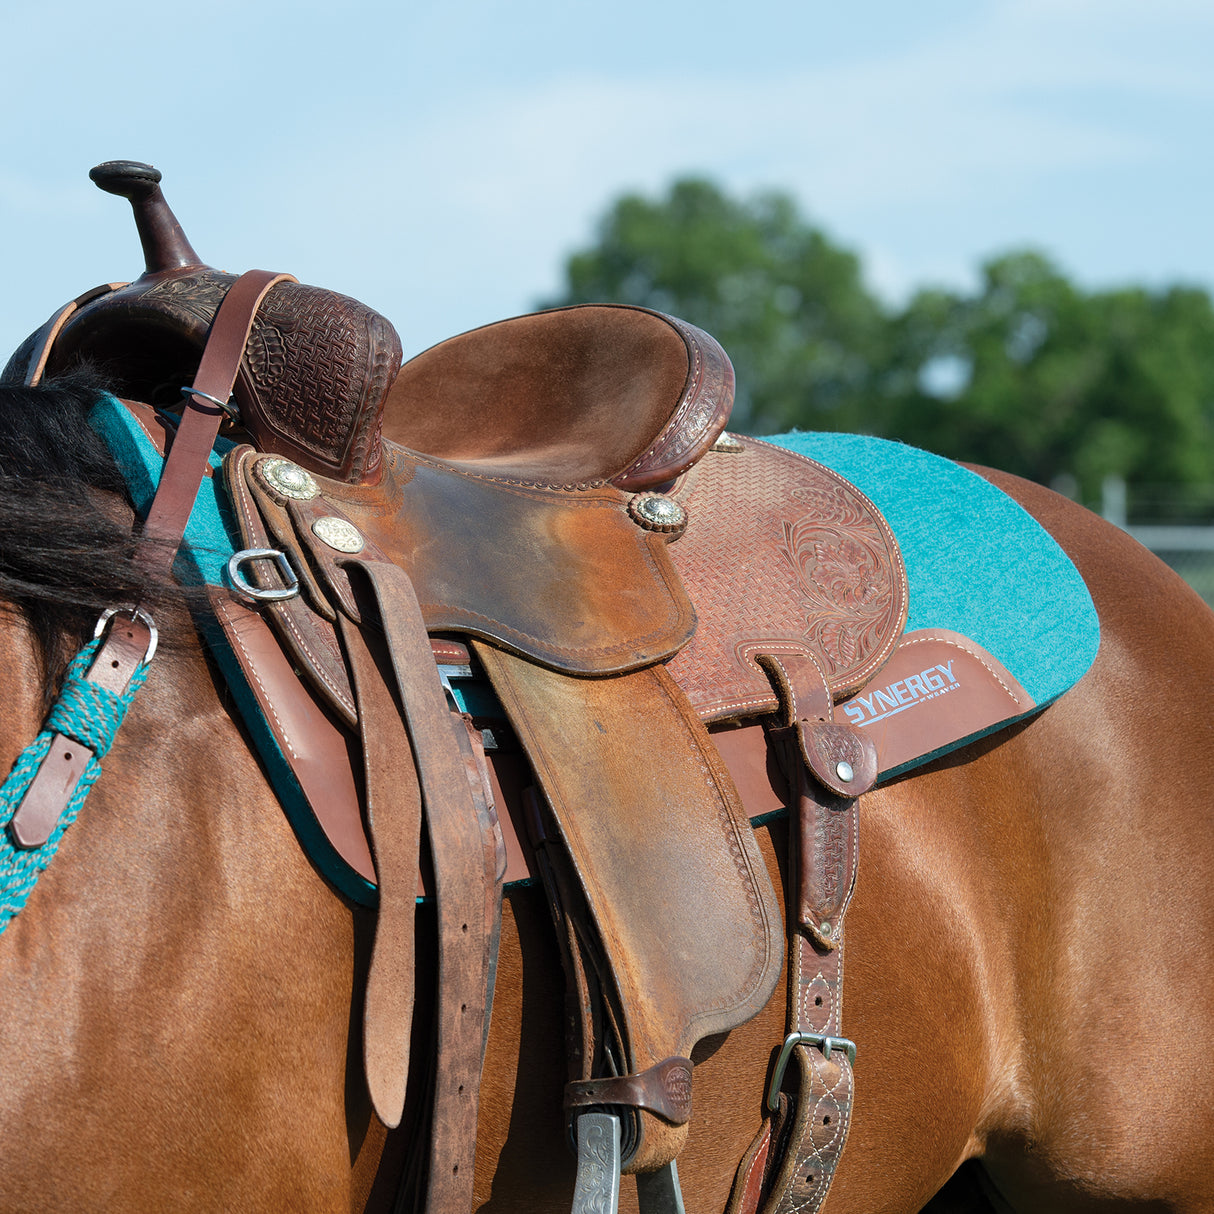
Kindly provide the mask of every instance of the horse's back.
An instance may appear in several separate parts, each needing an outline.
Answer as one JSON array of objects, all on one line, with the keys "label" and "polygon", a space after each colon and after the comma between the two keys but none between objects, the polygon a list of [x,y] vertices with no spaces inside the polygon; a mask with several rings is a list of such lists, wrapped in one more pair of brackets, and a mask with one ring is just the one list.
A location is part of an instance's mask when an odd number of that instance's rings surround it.
[{"label": "horse's back", "polygon": [[[1076,688],[1006,743],[1006,758],[991,770],[1006,777],[1016,815],[1031,824],[1019,842],[1029,850],[998,859],[1025,871],[1024,894],[1003,922],[1015,960],[1015,1041],[1001,1072],[1017,1095],[989,1134],[988,1169],[1022,1208],[1046,1209],[1058,1194],[1080,1194],[1091,1200],[1164,1201],[1184,1210],[1214,1205],[1214,1101],[1209,1080],[1214,1034],[1214,728],[1206,700],[1214,688],[1214,616],[1182,580],[1128,536],[1037,485],[991,474],[1055,533],[1088,583],[1101,620],[1101,647],[1094,667]],[[987,807],[999,804],[998,788],[992,788]]]}]

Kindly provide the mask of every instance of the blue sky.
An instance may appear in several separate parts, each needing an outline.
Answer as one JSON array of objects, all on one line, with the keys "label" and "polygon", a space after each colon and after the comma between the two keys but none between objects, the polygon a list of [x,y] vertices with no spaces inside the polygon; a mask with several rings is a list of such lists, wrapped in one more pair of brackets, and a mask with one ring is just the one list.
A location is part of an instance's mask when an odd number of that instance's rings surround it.
[{"label": "blue sky", "polygon": [[980,259],[1012,246],[1040,246],[1084,284],[1194,282],[1214,290],[1214,71],[1214,4],[1198,0],[875,0],[850,4],[619,0],[608,6],[564,0],[320,4],[309,0],[212,0],[206,8],[135,0],[67,1],[5,11],[6,72],[0,80],[0,223],[9,278],[0,308],[0,348],[5,354],[62,302],[97,282],[135,277],[143,267],[126,204],[98,192],[86,178],[90,165],[112,157],[149,160],[165,172],[164,189],[200,255],[222,269],[271,268],[361,297],[395,321],[408,354],[472,326],[525,310],[558,287],[563,257],[592,239],[596,220],[621,190],[660,191],[676,174],[708,174],[738,195],[773,186],[793,191],[808,216],[862,256],[870,284],[895,301],[920,284],[970,282]]}]

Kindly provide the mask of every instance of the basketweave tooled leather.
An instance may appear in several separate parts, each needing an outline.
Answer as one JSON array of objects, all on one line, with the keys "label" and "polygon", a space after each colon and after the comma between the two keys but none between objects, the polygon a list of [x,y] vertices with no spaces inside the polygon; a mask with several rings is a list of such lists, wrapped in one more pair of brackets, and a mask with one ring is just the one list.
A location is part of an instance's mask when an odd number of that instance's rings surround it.
[{"label": "basketweave tooled leather", "polygon": [[704,721],[724,721],[773,712],[780,706],[772,684],[753,657],[759,653],[810,653],[822,669],[835,700],[863,685],[893,652],[906,620],[908,595],[905,570],[897,542],[874,505],[855,487],[817,462],[752,438],[738,438],[739,451],[710,451],[686,476],[674,494],[689,512],[685,531],[670,547],[671,558],[697,611],[698,623],[694,638],[668,664],[672,674]]},{"label": "basketweave tooled leather", "polygon": [[[402,359],[399,337],[387,319],[348,296],[296,283],[281,283],[272,290],[261,308],[242,361],[235,394],[241,408],[242,422],[259,448],[276,450],[311,470],[345,481],[373,478],[378,467],[381,406]],[[204,266],[185,271],[147,276],[82,308],[62,327],[47,365],[49,376],[84,360],[104,364],[117,374],[124,393],[145,400],[160,394],[167,405],[180,383],[189,383],[216,308],[235,278]]]},{"label": "basketweave tooled leather", "polygon": [[[291,281],[274,286],[259,310],[241,362],[234,394],[241,407],[241,421],[259,448],[279,451],[310,470],[345,481],[375,480],[378,467],[383,404],[402,361],[401,343],[388,319],[348,296]],[[219,304],[238,278],[201,263],[160,191],[158,170],[133,162],[109,162],[89,173],[101,189],[126,197],[131,204],[145,256],[146,272],[133,283],[102,287],[77,298],[26,340],[5,367],[2,383],[33,383],[87,362],[104,369],[116,394],[176,409],[181,388],[192,382]]]}]

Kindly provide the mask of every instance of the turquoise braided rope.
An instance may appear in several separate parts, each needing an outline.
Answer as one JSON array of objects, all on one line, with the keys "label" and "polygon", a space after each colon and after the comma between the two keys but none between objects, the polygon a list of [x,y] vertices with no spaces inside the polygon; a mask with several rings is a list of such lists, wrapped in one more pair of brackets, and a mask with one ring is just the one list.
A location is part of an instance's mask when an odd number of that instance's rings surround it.
[{"label": "turquoise braided rope", "polygon": [[[148,675],[148,664],[140,665],[122,696],[89,684],[84,677],[103,638],[98,638],[84,647],[68,667],[60,693],[35,741],[22,752],[0,790],[0,932],[4,931],[15,915],[24,907],[37,880],[54,857],[65,831],[75,820],[88,793],[101,771],[100,757],[107,752],[131,702]],[[44,845],[29,850],[14,845],[6,828],[50,747],[54,733],[61,733],[94,751],[55,830]]]}]

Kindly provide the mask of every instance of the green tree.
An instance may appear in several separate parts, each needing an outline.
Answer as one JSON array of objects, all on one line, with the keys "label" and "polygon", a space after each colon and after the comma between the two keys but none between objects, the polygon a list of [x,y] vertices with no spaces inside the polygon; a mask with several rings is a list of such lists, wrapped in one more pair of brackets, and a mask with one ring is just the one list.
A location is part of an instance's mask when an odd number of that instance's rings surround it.
[{"label": "green tree", "polygon": [[895,435],[950,456],[994,465],[1047,484],[1074,477],[1084,501],[1098,501],[1102,479],[1111,474],[1139,484],[1165,482],[1193,485],[1214,482],[1214,307],[1205,291],[1178,287],[1152,292],[1138,287],[1087,294],[1038,252],[1016,252],[987,262],[976,294],[922,290],[892,322],[889,361],[886,368],[887,424]]},{"label": "green tree", "polygon": [[802,217],[790,196],[772,191],[747,202],[734,201],[705,179],[675,181],[665,198],[656,201],[629,194],[614,203],[600,225],[595,245],[568,258],[566,291],[546,306],[599,301],[643,305],[679,316],[707,330],[723,344],[736,368],[738,385],[732,427],[762,433],[788,428],[863,429],[874,426],[872,378],[882,363],[887,322],[879,303],[864,287],[857,257],[835,245]]},{"label": "green tree", "polygon": [[565,293],[551,304],[610,301],[648,306],[684,317],[709,331],[725,346],[737,370],[738,392],[732,427],[758,433],[790,428],[851,430],[893,437],[958,459],[987,463],[1048,484],[1071,480],[1083,501],[1096,503],[1104,477],[1118,475],[1132,484],[1131,504],[1146,485],[1214,486],[1214,306],[1205,290],[1180,287],[1089,292],[1072,282],[1044,254],[1016,251],[987,261],[975,291],[921,290],[901,310],[885,309],[864,285],[859,260],[805,220],[789,195],[773,191],[741,203],[703,179],[677,180],[662,199],[622,196],[606,212],[593,246],[569,257]]}]

